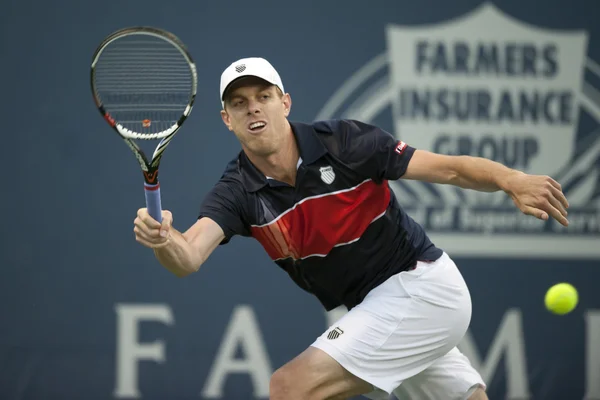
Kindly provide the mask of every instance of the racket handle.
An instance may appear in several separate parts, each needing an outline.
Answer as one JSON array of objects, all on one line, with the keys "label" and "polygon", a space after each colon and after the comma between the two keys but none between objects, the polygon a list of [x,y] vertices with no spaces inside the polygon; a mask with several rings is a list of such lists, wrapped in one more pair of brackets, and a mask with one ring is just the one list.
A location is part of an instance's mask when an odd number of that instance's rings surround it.
[{"label": "racket handle", "polygon": [[161,204],[160,185],[158,184],[153,185],[145,184],[144,186],[145,192],[145,196],[147,208],[149,215],[157,221],[162,223],[162,209]]}]

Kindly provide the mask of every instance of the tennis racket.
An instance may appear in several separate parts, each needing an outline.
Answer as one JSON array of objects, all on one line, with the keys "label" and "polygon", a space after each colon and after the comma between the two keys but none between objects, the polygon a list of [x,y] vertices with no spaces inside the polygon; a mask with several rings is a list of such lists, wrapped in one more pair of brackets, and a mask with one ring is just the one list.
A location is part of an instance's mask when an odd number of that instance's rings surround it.
[{"label": "tennis racket", "polygon": [[[173,34],[164,30],[151,27],[132,27],[119,30],[106,37],[95,51],[91,66],[91,86],[94,99],[100,113],[104,119],[125,142],[135,155],[143,172],[146,205],[149,213],[157,222],[162,222],[161,214],[162,210],[160,188],[158,177],[159,166],[163,153],[168,145],[192,111],[197,89],[197,73],[194,61],[183,43]],[[160,140],[150,160],[135,140]]]}]

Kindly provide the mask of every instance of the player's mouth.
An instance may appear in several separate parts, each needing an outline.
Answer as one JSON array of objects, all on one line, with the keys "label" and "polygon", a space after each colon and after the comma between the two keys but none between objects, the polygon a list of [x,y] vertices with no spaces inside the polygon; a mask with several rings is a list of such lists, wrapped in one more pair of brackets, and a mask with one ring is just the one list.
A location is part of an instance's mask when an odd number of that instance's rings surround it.
[{"label": "player's mouth", "polygon": [[261,132],[265,130],[267,123],[264,121],[257,121],[253,122],[248,125],[248,129],[251,133],[256,134]]}]

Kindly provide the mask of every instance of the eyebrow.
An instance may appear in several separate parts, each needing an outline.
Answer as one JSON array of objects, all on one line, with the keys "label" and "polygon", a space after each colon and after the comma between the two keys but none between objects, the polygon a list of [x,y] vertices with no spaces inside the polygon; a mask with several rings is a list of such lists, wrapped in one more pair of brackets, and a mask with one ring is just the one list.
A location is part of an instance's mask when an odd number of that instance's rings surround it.
[{"label": "eyebrow", "polygon": [[[259,86],[259,92],[268,89],[275,85],[272,85],[267,83],[265,84],[257,85],[255,86]],[[239,94],[231,93],[231,96],[240,96]]]},{"label": "eyebrow", "polygon": [[[237,97],[243,98],[247,97],[240,94],[234,92],[229,94],[227,97],[226,101],[228,101],[228,102]],[[274,86],[276,86],[268,83],[266,83],[261,85],[260,84],[259,92],[261,92]]]}]

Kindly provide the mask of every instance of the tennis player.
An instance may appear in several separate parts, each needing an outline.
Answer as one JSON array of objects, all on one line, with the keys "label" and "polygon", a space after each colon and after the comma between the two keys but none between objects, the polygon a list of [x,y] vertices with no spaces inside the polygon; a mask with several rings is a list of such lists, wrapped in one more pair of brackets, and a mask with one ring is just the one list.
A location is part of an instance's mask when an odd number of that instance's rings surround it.
[{"label": "tennis player", "polygon": [[277,265],[286,271],[298,286],[317,297],[327,311],[343,305],[350,311],[317,338],[309,348],[273,373],[269,393],[272,400],[342,399],[362,394],[373,399],[387,399],[392,392],[400,399],[487,399],[485,382],[457,347],[471,322],[471,298],[463,277],[448,254],[433,244],[421,227],[403,211],[387,181],[404,178],[488,192],[503,191],[511,196],[516,206],[525,214],[544,220],[552,217],[565,226],[568,204],[559,184],[548,176],[529,175],[484,158],[440,155],[411,147],[378,127],[354,120],[334,120],[309,123],[289,122],[292,99],[285,91],[279,73],[263,58],[245,58],[233,63],[222,72],[220,87],[223,124],[239,138],[242,150],[226,167],[222,176],[202,202],[198,220],[182,234],[172,226],[172,213],[163,210],[163,225],[152,219],[143,207],[134,220],[136,240],[154,250],[159,263],[179,277],[196,272],[218,245],[227,243],[236,235],[256,238]]}]

